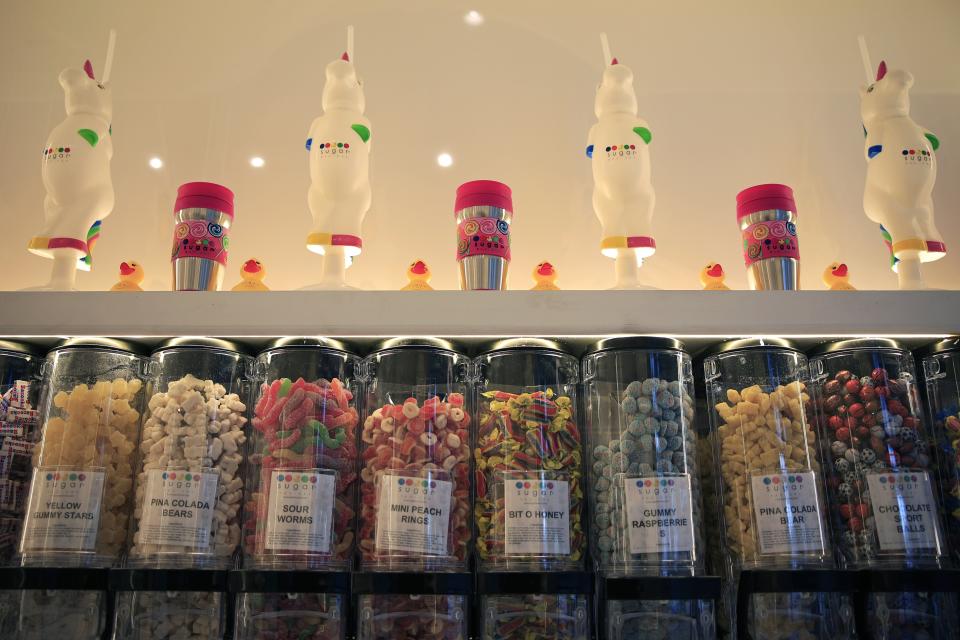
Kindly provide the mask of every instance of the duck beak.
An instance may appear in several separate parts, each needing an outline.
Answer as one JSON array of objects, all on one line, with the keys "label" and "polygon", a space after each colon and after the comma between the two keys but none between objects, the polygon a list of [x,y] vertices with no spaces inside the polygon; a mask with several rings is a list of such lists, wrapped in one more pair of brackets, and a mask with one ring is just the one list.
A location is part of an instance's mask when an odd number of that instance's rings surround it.
[{"label": "duck beak", "polygon": [[834,275],[838,277],[846,277],[848,274],[848,268],[846,264],[840,263],[833,271]]},{"label": "duck beak", "polygon": [[120,273],[125,276],[130,275],[134,273],[135,269],[131,267],[126,261],[120,263]]},{"label": "duck beak", "polygon": [[257,273],[260,269],[257,264],[255,260],[251,259],[244,262],[243,269],[244,271],[250,273]]},{"label": "duck beak", "polygon": [[723,270],[721,264],[716,264],[706,272],[708,276],[715,277],[719,277],[723,275]]},{"label": "duck beak", "polygon": [[538,272],[541,275],[545,276],[549,276],[554,273],[554,269],[551,263],[545,262],[539,267]]},{"label": "duck beak", "polygon": [[420,275],[424,275],[427,270],[426,264],[422,261],[419,260],[414,263],[410,269],[413,274]]}]

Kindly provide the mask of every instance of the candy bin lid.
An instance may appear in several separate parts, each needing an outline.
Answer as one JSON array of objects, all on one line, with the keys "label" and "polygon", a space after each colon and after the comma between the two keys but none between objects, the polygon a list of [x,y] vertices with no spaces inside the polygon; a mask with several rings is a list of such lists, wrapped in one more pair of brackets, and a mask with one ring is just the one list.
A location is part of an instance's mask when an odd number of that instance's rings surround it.
[{"label": "candy bin lid", "polygon": [[496,351],[536,349],[554,351],[563,354],[571,355],[569,349],[564,346],[558,341],[548,339],[529,337],[522,337],[518,338],[500,339],[482,344],[478,350],[480,354],[487,355]]},{"label": "candy bin lid", "polygon": [[802,353],[802,352],[795,344],[788,340],[780,338],[770,337],[762,338],[748,338],[732,340],[722,343],[713,348],[708,350],[704,357],[709,357],[731,352],[746,350],[775,348],[780,349],[785,349]]},{"label": "candy bin lid", "polygon": [[925,358],[930,356],[960,351],[960,336],[953,336],[938,341],[920,348],[917,350],[916,355],[920,358]]},{"label": "candy bin lid", "polygon": [[42,354],[40,352],[35,346],[14,341],[4,340],[0,340],[0,354],[11,354],[28,357],[36,357]]},{"label": "candy bin lid", "polygon": [[124,340],[104,337],[83,337],[67,339],[59,343],[51,349],[50,354],[65,349],[93,349],[108,350],[132,353],[138,355],[142,355],[147,351],[142,345]]},{"label": "candy bin lid", "polygon": [[585,355],[592,355],[603,351],[624,350],[663,350],[686,351],[685,344],[674,338],[654,336],[616,336],[602,339],[592,344],[587,350]]},{"label": "candy bin lid", "polygon": [[153,353],[156,354],[168,350],[178,348],[201,348],[233,352],[246,355],[245,351],[236,343],[224,339],[208,337],[181,337],[171,339],[164,341],[161,345],[154,349]]},{"label": "candy bin lid", "polygon": [[835,353],[857,350],[893,350],[902,351],[905,349],[903,345],[895,340],[887,338],[852,338],[825,342],[817,345],[810,349],[808,356],[815,357]]},{"label": "candy bin lid", "polygon": [[465,350],[463,345],[456,342],[441,338],[431,337],[398,337],[384,340],[376,344],[373,350],[374,352],[395,349],[427,349],[431,348],[444,350],[463,354]]},{"label": "candy bin lid", "polygon": [[278,339],[272,342],[267,348],[263,349],[260,353],[265,353],[277,349],[297,349],[301,348],[305,349],[322,348],[333,349],[355,355],[355,350],[353,346],[336,339],[316,336],[318,337],[287,337]]}]

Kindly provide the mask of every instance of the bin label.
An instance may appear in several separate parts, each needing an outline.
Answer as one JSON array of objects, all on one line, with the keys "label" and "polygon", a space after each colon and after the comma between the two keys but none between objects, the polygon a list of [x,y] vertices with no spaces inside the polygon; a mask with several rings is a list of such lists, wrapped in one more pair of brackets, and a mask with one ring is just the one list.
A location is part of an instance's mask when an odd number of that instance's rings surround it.
[{"label": "bin label", "polygon": [[937,513],[929,476],[926,472],[918,471],[895,472],[887,471],[880,473],[870,473],[866,475],[881,551],[900,551],[908,549],[929,549],[938,547]]},{"label": "bin label", "polygon": [[430,555],[448,555],[448,532],[451,508],[452,482],[438,479],[435,475],[429,474],[423,477],[413,477],[393,475],[383,475],[380,480],[377,520],[376,547],[378,551],[400,551]]},{"label": "bin label", "polygon": [[818,500],[815,474],[811,472],[790,472],[770,475],[751,475],[751,482],[756,528],[761,554],[777,554],[824,550],[824,538]]},{"label": "bin label", "polygon": [[104,473],[99,471],[39,467],[34,470],[30,498],[21,551],[44,550],[95,551],[99,526],[100,510],[103,493]]},{"label": "bin label", "polygon": [[692,508],[690,496],[690,479],[688,474],[658,475],[623,478],[628,525],[629,550],[631,554],[693,551],[694,539]]},{"label": "bin label", "polygon": [[216,503],[219,472],[213,471],[195,472],[179,470],[172,471],[155,469],[149,471],[137,539],[138,544],[179,545],[205,550],[209,545],[212,518]]},{"label": "bin label", "polygon": [[334,472],[315,470],[276,470],[272,472],[269,492],[265,547],[269,549],[296,550],[317,553],[326,553],[330,552],[335,495],[336,476]]},{"label": "bin label", "polygon": [[564,556],[570,554],[569,481],[545,479],[515,479],[507,475],[504,482],[505,519],[504,523],[505,555],[531,555],[535,556],[554,555]]}]

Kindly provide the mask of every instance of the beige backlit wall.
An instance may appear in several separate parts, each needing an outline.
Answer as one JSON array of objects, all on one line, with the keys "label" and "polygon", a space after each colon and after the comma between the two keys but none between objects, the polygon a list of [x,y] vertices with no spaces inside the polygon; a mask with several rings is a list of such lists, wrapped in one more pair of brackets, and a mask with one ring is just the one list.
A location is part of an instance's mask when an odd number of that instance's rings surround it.
[{"label": "beige backlit wall", "polygon": [[[858,288],[889,289],[897,286],[878,229],[864,217],[861,204],[865,168],[857,89],[864,79],[855,36],[865,33],[874,59],[915,74],[912,116],[940,137],[937,221],[951,253],[925,270],[931,287],[954,288],[960,268],[960,6],[956,0],[883,1],[663,0],[606,2],[314,1],[254,2],[128,2],[38,0],[5,4],[0,11],[0,225],[4,290],[43,283],[50,263],[27,253],[24,246],[42,225],[41,151],[48,133],[64,116],[58,72],[89,57],[101,69],[109,27],[119,30],[113,81],[116,210],[105,222],[92,273],[79,276],[81,290],[108,289],[121,259],[135,259],[147,266],[146,288],[162,290],[170,287],[171,210],[177,185],[188,180],[216,180],[236,190],[237,210],[226,286],[236,282],[241,261],[255,255],[268,266],[267,284],[276,289],[295,289],[314,281],[319,260],[303,246],[311,222],[305,199],[309,181],[304,143],[310,122],[319,114],[324,65],[344,51],[346,23],[356,26],[356,61],[366,86],[367,114],[373,125],[372,173],[373,205],[364,224],[364,252],[347,274],[350,284],[371,290],[402,287],[406,265],[420,257],[431,265],[436,288],[457,288],[452,194],[460,182],[481,177],[503,180],[515,189],[511,288],[529,288],[532,266],[545,259],[557,265],[563,289],[596,289],[611,286],[613,265],[598,252],[600,230],[591,208],[591,167],[583,151],[602,65],[598,32],[608,31],[614,54],[635,71],[641,115],[651,123],[657,252],[644,269],[645,282],[663,289],[698,288],[697,271],[708,261],[722,261],[734,288],[745,288],[733,197],[740,188],[763,182],[786,182],[797,190],[803,288],[821,289],[820,272],[832,260],[845,260]],[[435,160],[442,151],[453,155],[453,165],[442,169]],[[484,17],[480,26],[464,22],[471,9]],[[159,171],[147,166],[154,155],[165,163]],[[250,167],[251,156],[264,157],[263,168]]]}]

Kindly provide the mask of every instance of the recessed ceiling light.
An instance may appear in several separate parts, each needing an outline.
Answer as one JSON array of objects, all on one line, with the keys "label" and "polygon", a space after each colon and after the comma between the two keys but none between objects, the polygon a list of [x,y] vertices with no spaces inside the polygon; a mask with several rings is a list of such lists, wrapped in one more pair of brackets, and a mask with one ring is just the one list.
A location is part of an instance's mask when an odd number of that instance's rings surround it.
[{"label": "recessed ceiling light", "polygon": [[449,167],[453,164],[453,160],[452,156],[448,153],[443,152],[437,156],[437,164],[442,167]]},{"label": "recessed ceiling light", "polygon": [[484,23],[484,18],[482,14],[475,10],[471,10],[466,13],[464,17],[464,21],[468,24],[472,26],[478,26]]},{"label": "recessed ceiling light", "polygon": [[148,162],[149,166],[154,169],[158,170],[162,168],[164,164],[162,160],[158,157],[151,157]]},{"label": "recessed ceiling light", "polygon": [[250,165],[255,168],[262,168],[265,164],[265,160],[261,157],[255,156],[249,159]]}]

